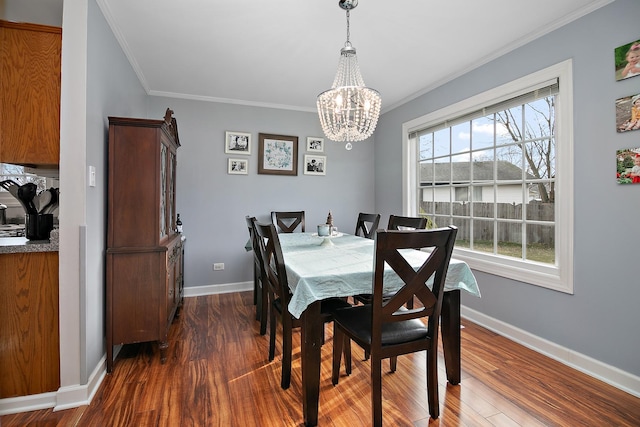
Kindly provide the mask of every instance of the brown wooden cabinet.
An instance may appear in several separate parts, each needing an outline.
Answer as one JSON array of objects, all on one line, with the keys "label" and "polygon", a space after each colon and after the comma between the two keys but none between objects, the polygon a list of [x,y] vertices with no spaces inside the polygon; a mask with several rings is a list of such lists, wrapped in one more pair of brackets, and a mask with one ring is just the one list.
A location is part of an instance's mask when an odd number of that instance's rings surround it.
[{"label": "brown wooden cabinet", "polygon": [[61,28],[34,24],[0,21],[0,162],[36,166],[59,167],[61,61]]},{"label": "brown wooden cabinet", "polygon": [[176,181],[177,151],[179,144],[176,120],[172,116],[172,111],[168,109],[164,120],[156,120],[109,117],[108,190],[108,214],[106,264],[107,370],[111,373],[113,366],[113,345],[152,341],[158,341],[162,362],[166,361],[167,337],[169,328],[182,302],[183,292],[183,276],[182,272],[183,242],[182,236],[176,232]]},{"label": "brown wooden cabinet", "polygon": [[60,384],[59,313],[58,269],[58,252],[22,252],[16,253],[0,254],[0,335],[1,339],[0,352],[0,399],[58,391]]}]

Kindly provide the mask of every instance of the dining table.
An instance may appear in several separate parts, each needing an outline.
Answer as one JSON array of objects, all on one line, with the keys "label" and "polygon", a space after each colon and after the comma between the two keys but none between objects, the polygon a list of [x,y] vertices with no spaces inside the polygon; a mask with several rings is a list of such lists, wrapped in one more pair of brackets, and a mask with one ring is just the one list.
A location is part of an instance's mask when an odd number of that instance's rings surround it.
[{"label": "dining table", "polygon": [[[290,313],[301,321],[301,350],[303,413],[305,426],[317,426],[320,383],[321,350],[324,324],[321,317],[320,303],[323,299],[372,293],[375,247],[375,241],[367,238],[341,233],[326,237],[308,233],[281,233],[279,237],[286,269],[288,282],[292,294],[289,306]],[[452,384],[459,384],[461,375],[460,352],[460,292],[465,291],[480,298],[480,291],[476,280],[469,266],[463,261],[451,258],[446,277],[441,314],[441,331],[447,380]],[[402,280],[389,268],[385,273],[385,292],[395,292],[403,286]],[[428,256],[428,252],[408,249],[405,256],[409,262],[419,266]]]}]

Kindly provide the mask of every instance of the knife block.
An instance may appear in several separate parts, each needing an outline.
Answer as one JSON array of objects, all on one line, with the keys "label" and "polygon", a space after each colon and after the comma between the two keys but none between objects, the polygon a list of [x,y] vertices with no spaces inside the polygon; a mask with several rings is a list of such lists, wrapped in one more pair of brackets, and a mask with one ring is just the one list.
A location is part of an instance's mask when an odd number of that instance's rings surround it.
[{"label": "knife block", "polygon": [[50,233],[53,228],[53,214],[26,214],[25,225],[26,236],[28,240],[48,240],[50,236]]}]

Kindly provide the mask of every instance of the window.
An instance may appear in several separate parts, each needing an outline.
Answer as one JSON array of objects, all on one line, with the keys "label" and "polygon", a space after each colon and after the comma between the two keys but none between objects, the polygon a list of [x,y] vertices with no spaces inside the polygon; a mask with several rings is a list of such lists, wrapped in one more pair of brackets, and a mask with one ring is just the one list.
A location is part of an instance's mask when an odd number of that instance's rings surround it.
[{"label": "window", "polygon": [[573,293],[573,203],[573,169],[571,60],[559,64],[403,124],[403,209],[407,214],[425,216],[436,226],[452,224],[458,227],[455,256],[465,260],[474,269],[569,293]]}]

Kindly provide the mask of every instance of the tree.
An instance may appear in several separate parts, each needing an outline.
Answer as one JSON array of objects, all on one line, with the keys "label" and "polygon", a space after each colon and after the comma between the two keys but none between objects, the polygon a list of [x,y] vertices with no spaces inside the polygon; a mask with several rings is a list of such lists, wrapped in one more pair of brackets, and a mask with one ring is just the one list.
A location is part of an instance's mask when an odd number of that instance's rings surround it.
[{"label": "tree", "polygon": [[[524,160],[528,167],[528,172],[537,179],[555,179],[555,96],[550,96],[533,101],[522,106],[516,107],[499,112],[495,114],[495,120],[504,127],[515,144],[500,155],[507,157],[524,155]],[[551,183],[537,182],[538,192],[543,203],[555,203],[555,184],[552,180]]]}]

